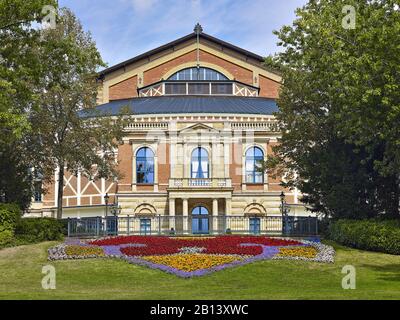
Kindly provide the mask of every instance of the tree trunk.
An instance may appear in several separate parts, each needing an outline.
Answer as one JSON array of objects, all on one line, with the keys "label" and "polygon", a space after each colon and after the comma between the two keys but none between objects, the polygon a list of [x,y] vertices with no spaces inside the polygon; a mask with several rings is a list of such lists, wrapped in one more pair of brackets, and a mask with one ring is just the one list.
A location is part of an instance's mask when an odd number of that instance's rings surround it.
[{"label": "tree trunk", "polygon": [[63,165],[59,165],[58,170],[59,168],[58,177],[58,185],[57,204],[57,219],[62,219],[62,215],[63,195],[63,189],[64,183],[63,185],[64,179],[64,165],[62,164]]}]

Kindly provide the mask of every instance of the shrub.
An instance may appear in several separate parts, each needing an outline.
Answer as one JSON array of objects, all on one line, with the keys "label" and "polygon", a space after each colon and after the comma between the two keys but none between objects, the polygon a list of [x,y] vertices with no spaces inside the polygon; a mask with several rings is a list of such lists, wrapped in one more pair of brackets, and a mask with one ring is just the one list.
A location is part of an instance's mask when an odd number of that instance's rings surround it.
[{"label": "shrub", "polygon": [[13,242],[14,236],[14,229],[21,215],[21,212],[17,204],[5,204],[1,203],[0,206],[0,248],[9,245]]},{"label": "shrub", "polygon": [[15,231],[16,237],[20,240],[30,243],[40,242],[42,241],[63,240],[63,227],[61,222],[53,218],[24,218],[19,220],[16,226]]},{"label": "shrub", "polygon": [[0,232],[4,230],[12,230],[16,227],[15,226],[21,215],[21,212],[17,204],[2,204],[4,203],[0,204]]},{"label": "shrub", "polygon": [[400,253],[400,225],[399,221],[356,220],[340,220],[330,223],[328,231],[328,238],[346,246],[367,250],[399,255]]},{"label": "shrub", "polygon": [[14,234],[13,230],[2,230],[4,231],[0,231],[0,248],[4,247],[12,243],[13,242]]}]

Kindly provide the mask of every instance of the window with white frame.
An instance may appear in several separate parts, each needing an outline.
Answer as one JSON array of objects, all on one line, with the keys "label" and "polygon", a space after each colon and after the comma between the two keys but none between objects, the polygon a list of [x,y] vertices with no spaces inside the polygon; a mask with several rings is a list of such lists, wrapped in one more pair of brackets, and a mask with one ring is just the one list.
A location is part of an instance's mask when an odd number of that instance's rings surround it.
[{"label": "window with white frame", "polygon": [[263,183],[264,177],[263,179],[264,175],[262,169],[262,164],[264,160],[264,154],[262,150],[258,147],[252,147],[247,150],[245,158],[246,178],[246,183]]}]

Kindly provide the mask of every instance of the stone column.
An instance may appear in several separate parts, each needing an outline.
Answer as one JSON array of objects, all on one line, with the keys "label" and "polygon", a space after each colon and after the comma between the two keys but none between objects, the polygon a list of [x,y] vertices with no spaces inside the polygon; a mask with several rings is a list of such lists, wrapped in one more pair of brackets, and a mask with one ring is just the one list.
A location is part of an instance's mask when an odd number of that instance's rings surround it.
[{"label": "stone column", "polygon": [[213,221],[212,228],[213,228],[212,232],[214,233],[218,233],[218,199],[214,198],[216,199],[213,199],[212,213],[213,217]]},{"label": "stone column", "polygon": [[188,214],[188,200],[187,198],[183,198],[182,200],[182,204],[183,208],[182,207],[183,213],[183,230],[184,234],[188,234],[189,233]]},{"label": "stone column", "polygon": [[175,231],[175,200],[174,198],[170,198],[169,201],[169,230],[170,232],[172,227]]},{"label": "stone column", "polygon": [[[226,198],[225,201],[225,216],[226,222],[225,227],[226,229],[231,228],[231,222],[229,218],[229,216],[231,216],[232,215],[231,200],[230,198]],[[224,231],[226,231],[225,229]]]}]

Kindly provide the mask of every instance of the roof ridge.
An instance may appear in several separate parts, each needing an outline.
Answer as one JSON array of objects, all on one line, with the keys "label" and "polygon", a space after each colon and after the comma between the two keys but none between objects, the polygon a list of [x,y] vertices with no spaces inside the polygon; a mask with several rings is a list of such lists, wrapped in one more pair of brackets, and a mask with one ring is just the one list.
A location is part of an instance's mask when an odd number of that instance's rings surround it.
[{"label": "roof ridge", "polygon": [[[144,58],[162,51],[167,49],[178,44],[188,40],[197,36],[195,32],[191,33],[172,41],[148,51],[116,64],[105,69],[97,73],[101,77],[116,70],[140,60]],[[252,57],[260,62],[264,62],[264,57],[242,48],[220,39],[203,32],[199,36],[214,42],[238,52],[240,52],[246,56]]]}]

